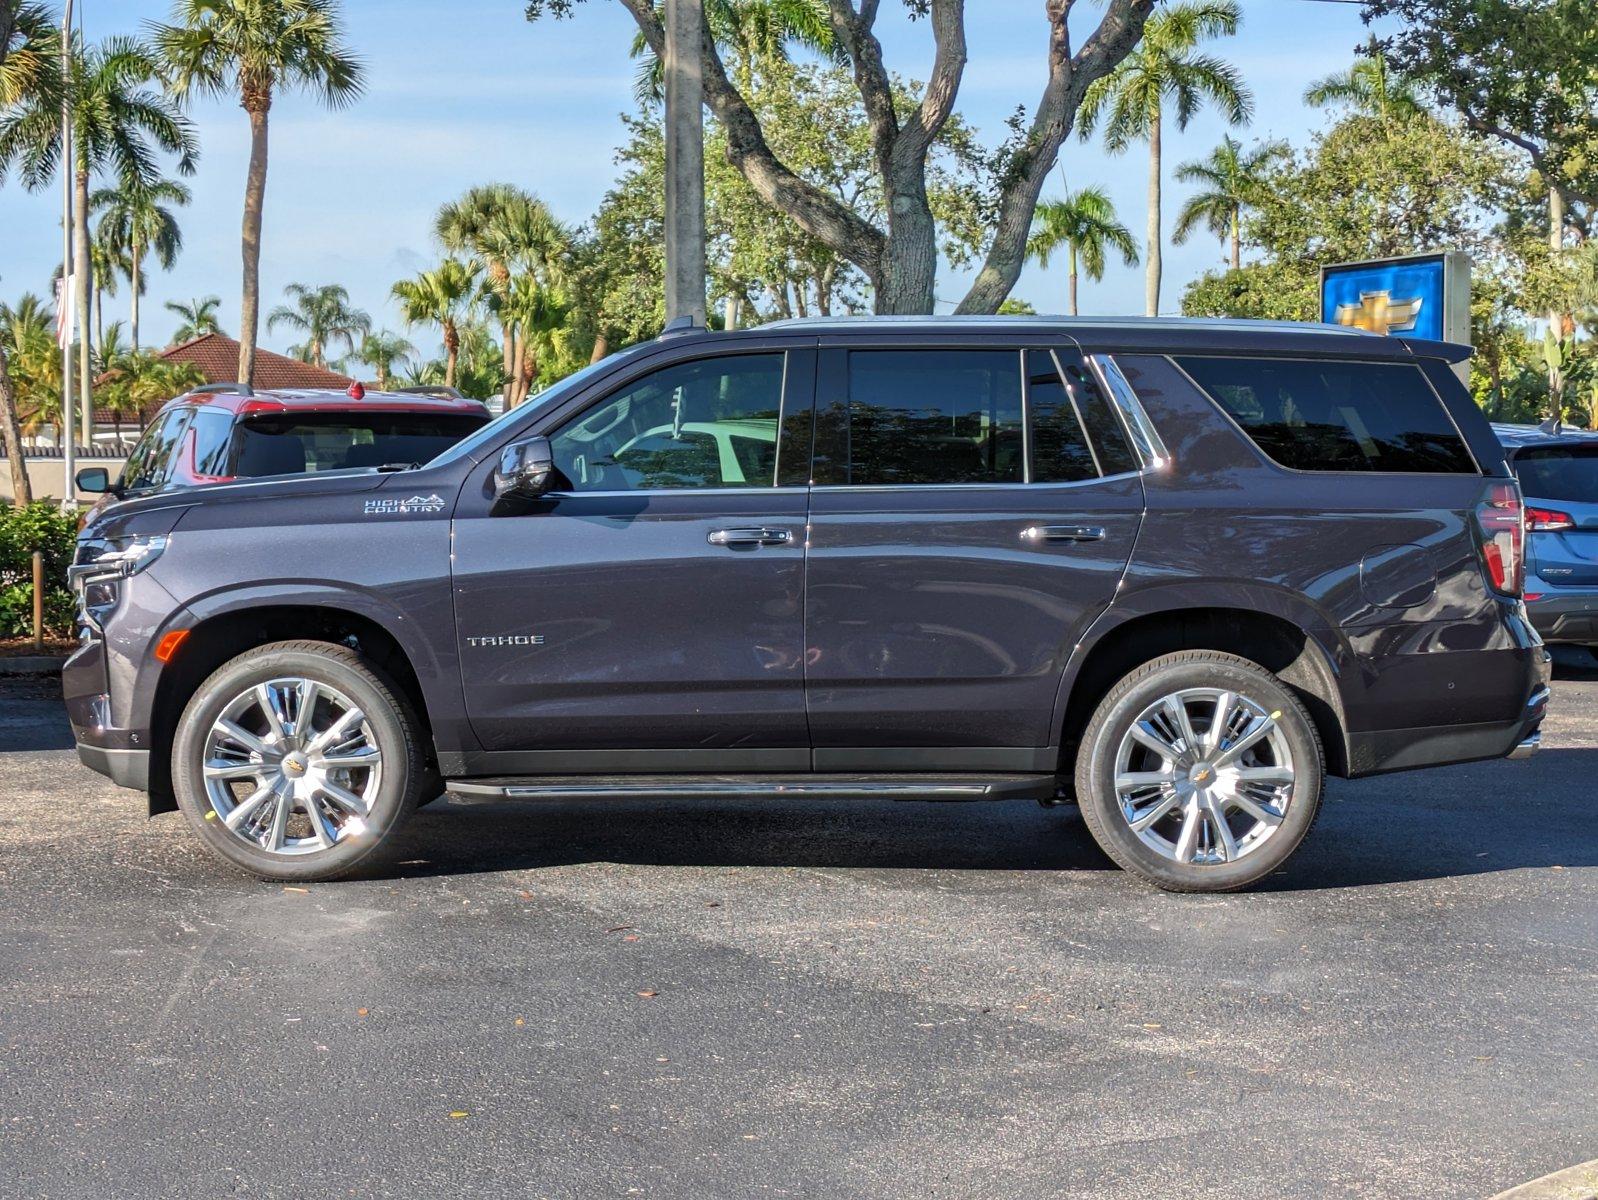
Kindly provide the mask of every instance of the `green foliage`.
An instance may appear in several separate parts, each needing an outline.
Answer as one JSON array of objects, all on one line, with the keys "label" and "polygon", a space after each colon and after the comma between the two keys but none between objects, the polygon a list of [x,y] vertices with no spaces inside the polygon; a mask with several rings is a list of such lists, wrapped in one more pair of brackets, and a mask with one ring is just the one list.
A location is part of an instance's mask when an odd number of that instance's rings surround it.
[{"label": "green foliage", "polygon": [[167,301],[163,307],[180,318],[180,323],[172,338],[173,344],[180,344],[207,334],[222,332],[217,314],[222,299],[214,294],[184,302]]},{"label": "green foliage", "polygon": [[1590,205],[1598,205],[1598,25],[1591,0],[1365,0],[1364,15],[1388,33],[1381,44],[1386,60],[1397,72],[1428,87],[1442,103],[1459,111],[1471,127],[1528,153],[1548,182]]},{"label": "green foliage", "polygon": [[348,290],[340,284],[330,284],[314,287],[292,282],[285,289],[285,293],[293,302],[292,306],[280,305],[271,312],[266,321],[269,332],[284,324],[306,336],[302,345],[291,348],[290,353],[303,361],[321,367],[327,366],[327,352],[335,343],[343,342],[346,353],[354,353],[358,338],[370,332],[371,324],[368,314],[351,306]]},{"label": "green foliage", "polygon": [[1189,286],[1182,306],[1186,314],[1318,320],[1318,270],[1325,264],[1453,249],[1473,250],[1484,264],[1501,253],[1493,221],[1516,186],[1512,165],[1503,153],[1459,129],[1427,115],[1384,127],[1358,115],[1347,117],[1314,139],[1310,147],[1266,173],[1255,196],[1255,208],[1242,222],[1243,242],[1264,252],[1264,261],[1235,271],[1208,274]]},{"label": "green foliage", "polygon": [[53,636],[68,636],[72,632],[74,603],[66,582],[66,571],[72,560],[77,522],[53,504],[40,501],[19,509],[0,509],[0,638],[32,635],[32,553],[42,551],[44,557],[46,633]]}]

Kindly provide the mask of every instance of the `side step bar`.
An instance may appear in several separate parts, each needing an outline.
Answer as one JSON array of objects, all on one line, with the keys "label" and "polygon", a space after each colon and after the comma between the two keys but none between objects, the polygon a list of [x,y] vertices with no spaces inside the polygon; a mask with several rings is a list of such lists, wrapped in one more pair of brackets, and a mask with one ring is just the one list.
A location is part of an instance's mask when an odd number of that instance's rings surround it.
[{"label": "side step bar", "polygon": [[909,774],[881,775],[749,775],[708,776],[541,776],[449,780],[445,786],[449,795],[468,800],[584,800],[823,799],[933,801],[965,801],[1027,799],[1046,801],[1053,799],[1059,787],[1053,774],[965,775]]}]

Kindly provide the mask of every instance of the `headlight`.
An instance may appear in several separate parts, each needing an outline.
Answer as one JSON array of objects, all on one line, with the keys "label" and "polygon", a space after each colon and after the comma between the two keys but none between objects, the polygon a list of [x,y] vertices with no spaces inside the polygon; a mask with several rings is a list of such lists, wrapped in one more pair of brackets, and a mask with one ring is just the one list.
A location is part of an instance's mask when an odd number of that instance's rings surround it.
[{"label": "headlight", "polygon": [[86,542],[79,545],[78,556],[80,560],[69,568],[68,578],[76,586],[86,581],[108,577],[127,577],[145,570],[158,559],[169,543],[168,535],[137,535],[131,537],[92,543]]}]

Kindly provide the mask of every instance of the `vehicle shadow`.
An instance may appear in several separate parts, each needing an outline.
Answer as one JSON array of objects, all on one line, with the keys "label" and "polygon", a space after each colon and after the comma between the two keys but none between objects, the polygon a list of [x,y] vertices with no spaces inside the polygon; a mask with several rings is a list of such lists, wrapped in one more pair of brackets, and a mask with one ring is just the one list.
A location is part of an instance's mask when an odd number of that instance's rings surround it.
[{"label": "vehicle shadow", "polygon": [[[963,804],[763,800],[666,803],[637,801],[440,803],[417,814],[402,836],[402,848],[388,877],[420,877],[527,870],[592,862],[661,866],[781,867],[1091,872],[1113,869],[1072,807],[1049,809],[1018,801]],[[1292,860],[1258,890],[1271,891],[1338,889],[1516,870],[1598,866],[1598,840],[1591,838],[1598,750],[1555,749],[1525,763],[1490,762],[1353,782],[1332,781],[1316,828]]]}]

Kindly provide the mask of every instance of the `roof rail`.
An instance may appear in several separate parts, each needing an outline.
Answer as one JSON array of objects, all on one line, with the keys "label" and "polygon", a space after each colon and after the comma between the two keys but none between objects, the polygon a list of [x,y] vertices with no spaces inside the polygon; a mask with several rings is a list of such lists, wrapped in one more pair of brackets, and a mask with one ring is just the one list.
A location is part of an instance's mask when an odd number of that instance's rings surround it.
[{"label": "roof rail", "polygon": [[468,399],[457,388],[445,385],[414,385],[393,389],[398,394],[412,394],[438,396],[459,399]]},{"label": "roof rail", "polygon": [[237,394],[245,396],[254,396],[256,392],[248,385],[229,382],[218,382],[203,385],[190,389],[189,394]]},{"label": "roof rail", "polygon": [[682,315],[667,322],[662,332],[661,337],[675,336],[697,331],[702,331],[704,327],[696,323],[693,315]]}]

